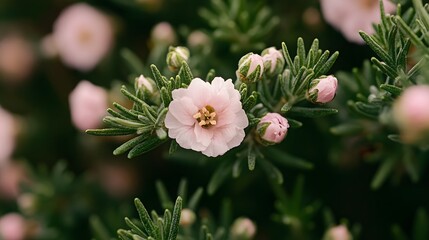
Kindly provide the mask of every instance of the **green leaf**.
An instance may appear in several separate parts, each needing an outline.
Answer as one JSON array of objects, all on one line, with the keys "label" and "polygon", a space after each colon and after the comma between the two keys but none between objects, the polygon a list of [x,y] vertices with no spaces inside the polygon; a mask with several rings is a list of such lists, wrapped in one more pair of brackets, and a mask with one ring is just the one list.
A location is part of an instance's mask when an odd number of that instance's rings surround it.
[{"label": "green leaf", "polygon": [[167,209],[172,209],[173,207],[173,203],[164,185],[161,181],[157,180],[155,184],[159,199],[161,200],[162,208]]},{"label": "green leaf", "polygon": [[208,73],[207,72],[206,81],[211,82],[214,78],[216,75],[216,73],[214,69],[210,69]]},{"label": "green leaf", "polygon": [[378,169],[377,172],[372,181],[371,186],[372,189],[378,189],[385,181],[393,169],[393,168],[395,164],[395,159],[393,158],[386,158]]},{"label": "green leaf", "polygon": [[182,199],[179,195],[176,200],[175,205],[173,210],[172,219],[170,230],[168,235],[167,240],[176,240],[177,235],[179,230],[179,223],[181,214],[182,206]]},{"label": "green leaf", "polygon": [[184,84],[189,85],[193,78],[193,75],[189,66],[186,61],[183,61],[180,69],[178,74],[183,83],[186,83]]},{"label": "green leaf", "polygon": [[130,71],[136,74],[142,74],[144,70],[143,64],[140,60],[133,52],[126,48],[123,48],[120,53],[122,58],[128,63],[128,68],[129,66]]},{"label": "green leaf", "polygon": [[134,147],[138,144],[146,140],[150,136],[147,134],[143,134],[138,136],[137,136],[127,141],[118,147],[113,151],[113,155],[119,155],[124,153]]},{"label": "green leaf", "polygon": [[413,231],[414,235],[414,240],[425,240],[429,239],[429,223],[428,216],[426,212],[423,208],[419,208],[417,211],[416,216],[414,222],[414,227]]},{"label": "green leaf", "polygon": [[147,236],[147,234],[146,234],[135,224],[128,218],[126,216],[125,221],[127,225],[127,226],[131,228],[131,232],[135,232],[134,233],[139,235],[142,236]]},{"label": "green leaf", "polygon": [[156,66],[152,64],[150,67],[153,75],[154,77],[155,82],[159,90],[160,89],[166,86],[166,82],[164,80],[162,75]]},{"label": "green leaf", "polygon": [[248,164],[248,168],[250,171],[254,170],[256,161],[256,155],[254,151],[253,150],[252,144],[249,144],[248,149],[247,156]]},{"label": "green leaf", "polygon": [[202,196],[204,191],[202,187],[199,187],[190,198],[188,202],[187,207],[188,208],[194,211],[196,210],[197,205],[200,200]]},{"label": "green leaf", "polygon": [[139,215],[141,222],[146,233],[150,236],[155,236],[155,229],[152,220],[149,215],[146,209],[141,201],[137,198],[135,198],[134,201],[135,205]]},{"label": "green leaf", "polygon": [[362,125],[357,122],[347,122],[349,123],[344,123],[330,128],[330,132],[333,134],[338,135],[353,135],[363,131],[364,127],[363,129]]},{"label": "green leaf", "polygon": [[394,66],[394,62],[393,60],[382,46],[371,36],[362,31],[359,31],[359,33],[363,39],[370,47],[383,61],[387,62],[388,65],[393,66]]},{"label": "green leaf", "polygon": [[286,45],[283,41],[282,44],[282,52],[287,64],[288,65],[290,70],[292,73],[292,75],[296,75],[297,73],[297,69],[295,69],[294,65],[288,50]]},{"label": "green leaf", "polygon": [[97,216],[91,216],[90,219],[89,218],[91,228],[94,233],[95,239],[100,240],[107,240],[111,239],[111,237],[108,231],[104,225],[102,223],[99,217]]},{"label": "green leaf", "polygon": [[111,128],[105,128],[103,129],[89,129],[85,131],[88,134],[98,136],[113,136],[128,135],[133,134],[137,131],[133,129]]},{"label": "green leaf", "polygon": [[394,85],[386,84],[382,84],[381,83],[380,88],[390,93],[394,96],[398,96],[402,93],[402,89]]},{"label": "green leaf", "polygon": [[258,162],[259,162],[262,168],[270,178],[270,180],[277,184],[282,184],[283,182],[283,176],[279,169],[265,159],[261,158]]},{"label": "green leaf", "polygon": [[298,128],[303,126],[303,123],[294,119],[290,118],[287,118],[289,126],[292,128]]},{"label": "green leaf", "polygon": [[268,157],[271,160],[283,165],[283,166],[290,167],[298,168],[307,170],[311,170],[314,167],[312,163],[302,159],[289,154],[276,148],[275,146],[267,148],[264,152],[264,155]]},{"label": "green leaf", "polygon": [[317,108],[297,107],[292,107],[289,111],[289,113],[299,116],[304,117],[311,118],[315,118],[322,117],[338,113],[338,111],[337,109],[325,108]]},{"label": "green leaf", "polygon": [[153,149],[158,146],[166,140],[161,140],[157,137],[152,137],[133,147],[129,152],[127,157],[130,158],[130,159],[143,154]]},{"label": "green leaf", "polygon": [[231,175],[232,165],[232,163],[227,161],[224,161],[216,170],[212,176],[209,182],[207,187],[207,191],[209,195],[213,195],[217,190],[221,184],[225,181],[227,177]]}]

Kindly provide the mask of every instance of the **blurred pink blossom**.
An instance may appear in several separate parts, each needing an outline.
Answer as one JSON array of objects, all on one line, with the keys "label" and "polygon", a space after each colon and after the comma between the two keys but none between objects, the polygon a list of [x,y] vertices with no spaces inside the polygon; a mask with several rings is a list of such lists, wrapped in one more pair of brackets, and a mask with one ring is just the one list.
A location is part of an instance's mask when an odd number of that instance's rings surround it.
[{"label": "blurred pink blossom", "polygon": [[[358,32],[361,30],[369,34],[375,33],[372,27],[372,23],[379,23],[381,18],[380,15],[379,0],[320,0],[322,13],[326,21],[335,28],[342,32],[346,39],[352,42],[360,44],[364,43]],[[387,0],[383,0],[384,7],[386,13],[391,13],[395,11],[396,5]]]},{"label": "blurred pink blossom", "polygon": [[177,39],[176,34],[172,26],[167,22],[160,22],[154,26],[151,32],[151,38],[152,42],[156,45],[158,44],[167,45],[173,45],[176,41]]},{"label": "blurred pink blossom", "polygon": [[25,220],[20,214],[14,213],[10,213],[0,217],[0,239],[7,240],[20,240],[25,239],[26,229],[26,224]]},{"label": "blurred pink blossom", "polygon": [[8,199],[10,200],[15,199],[19,196],[20,192],[20,184],[21,184],[28,180],[26,176],[25,169],[21,164],[13,162],[9,162],[9,163],[0,167],[0,198]]},{"label": "blurred pink blossom", "polygon": [[18,35],[10,35],[0,40],[0,73],[2,77],[6,80],[10,82],[18,82],[28,78],[32,71],[34,67],[35,61],[35,54],[33,49],[30,43],[22,37]]},{"label": "blurred pink blossom", "polygon": [[98,63],[109,51],[113,43],[113,27],[108,17],[96,9],[84,3],[77,3],[63,10],[54,24],[53,35],[54,43],[60,57],[67,66],[83,71],[88,71],[94,68]]},{"label": "blurred pink blossom", "polygon": [[253,239],[256,233],[257,228],[254,222],[248,218],[241,217],[236,219],[231,227],[231,231],[232,239],[240,239],[244,240]]},{"label": "blurred pink blossom", "polygon": [[419,85],[407,88],[402,94],[395,102],[393,106],[393,117],[401,132],[401,135],[404,141],[409,143],[413,143],[417,141],[426,134],[429,134],[429,85]]},{"label": "blurred pink blossom", "polygon": [[328,230],[323,239],[324,240],[351,240],[352,238],[352,236],[349,231],[345,225],[337,225],[339,226],[332,227]]},{"label": "blurred pink blossom", "polygon": [[100,127],[101,121],[105,114],[108,106],[108,93],[104,88],[94,85],[88,81],[82,80],[69,95],[69,101],[72,121],[75,126],[79,129],[83,131],[90,128],[95,128]]},{"label": "blurred pink blossom", "polygon": [[12,114],[0,107],[0,166],[7,162],[10,158],[13,152],[15,147],[16,135],[16,125],[15,120]]},{"label": "blurred pink blossom", "polygon": [[231,79],[225,80],[220,77],[215,77],[211,83],[206,82],[198,78],[193,79],[187,89],[177,89],[172,92],[173,100],[169,106],[169,110],[166,116],[165,122],[165,126],[169,129],[168,134],[170,138],[174,138],[180,146],[184,148],[202,152],[206,156],[214,157],[222,155],[230,149],[237,146],[243,141],[245,134],[244,130],[248,125],[248,120],[240,101],[240,93],[235,89]]},{"label": "blurred pink blossom", "polygon": [[108,163],[104,163],[99,165],[98,169],[98,173],[100,180],[101,184],[108,194],[114,197],[119,198],[129,197],[137,191],[139,183],[137,170],[131,166],[123,164]]},{"label": "blurred pink blossom", "polygon": [[279,143],[283,141],[287,133],[289,126],[287,119],[277,113],[267,113],[260,121],[257,126],[257,132],[258,132],[261,139],[264,143],[269,144],[274,144]]}]

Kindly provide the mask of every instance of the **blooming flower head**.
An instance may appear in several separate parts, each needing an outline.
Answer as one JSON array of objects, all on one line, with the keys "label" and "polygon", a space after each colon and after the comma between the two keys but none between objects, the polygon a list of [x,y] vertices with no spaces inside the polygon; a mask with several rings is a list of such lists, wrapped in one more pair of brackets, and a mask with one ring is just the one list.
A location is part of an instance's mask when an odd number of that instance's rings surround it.
[{"label": "blooming flower head", "polygon": [[327,231],[323,239],[324,240],[351,240],[352,238],[352,236],[349,231],[345,225],[337,225],[339,226],[332,227]]},{"label": "blooming flower head", "polygon": [[285,61],[281,52],[274,47],[271,47],[266,49],[261,53],[264,63],[265,72],[270,76],[274,76],[282,72],[283,68],[285,64]]},{"label": "blooming flower head", "polygon": [[393,117],[401,132],[401,135],[404,141],[409,143],[413,143],[417,141],[426,134],[429,134],[429,85],[419,85],[407,88],[398,99],[394,102],[393,109]]},{"label": "blooming flower head", "polygon": [[245,55],[239,60],[238,67],[238,71],[237,69],[236,74],[237,78],[246,83],[256,82],[256,81],[260,80],[264,72],[264,61],[262,57],[260,55],[252,53],[249,53]]},{"label": "blooming flower head", "polygon": [[98,62],[107,54],[111,47],[113,42],[113,30],[112,25],[108,17],[96,9],[84,3],[78,3],[69,7],[62,12],[54,24],[53,37],[58,53],[64,64],[82,71],[88,71],[95,67]]},{"label": "blooming flower head", "polygon": [[255,224],[248,218],[241,217],[236,219],[231,227],[231,231],[232,239],[253,239],[253,238],[256,233],[257,228]]},{"label": "blooming flower head", "polygon": [[34,67],[35,61],[35,54],[29,42],[22,37],[17,35],[11,35],[7,36],[0,40],[0,75],[6,80],[13,82],[18,82],[23,80],[27,78],[31,73]]},{"label": "blooming flower head", "polygon": [[336,90],[338,85],[338,81],[335,76],[330,75],[328,76],[322,77],[318,79],[313,80],[310,86],[309,92],[308,93],[309,100],[315,103],[327,103],[331,101],[332,101],[336,94]]},{"label": "blooming flower head", "polygon": [[263,144],[270,145],[274,144],[279,143],[284,139],[287,133],[289,126],[287,119],[277,113],[267,113],[260,121],[257,126],[257,131],[261,140]]},{"label": "blooming flower head", "polygon": [[[358,32],[361,30],[369,34],[373,33],[372,23],[379,23],[381,18],[380,15],[379,0],[320,0],[321,4],[321,9],[325,19],[329,23],[335,28],[342,32],[346,39],[352,42],[360,44],[364,43]],[[383,0],[385,12],[390,13],[396,10],[396,5],[387,0]]]},{"label": "blooming flower head", "polygon": [[69,100],[72,122],[78,129],[83,130],[100,126],[103,117],[108,106],[107,102],[108,100],[108,95],[105,89],[94,85],[88,81],[84,81],[86,80],[80,82],[70,94],[69,96]]},{"label": "blooming flower head", "polygon": [[0,239],[11,240],[21,240],[25,239],[26,227],[25,219],[19,214],[15,213],[10,213],[0,217]]},{"label": "blooming flower head", "polygon": [[12,114],[11,114],[2,108],[0,106],[0,162],[0,166],[8,161],[11,156],[13,151],[15,147],[15,139],[16,141],[15,134],[16,136],[15,120]]},{"label": "blooming flower head", "polygon": [[211,83],[206,82],[198,78],[193,79],[187,89],[177,89],[172,92],[173,100],[169,106],[169,110],[166,116],[165,125],[168,129],[168,133],[169,137],[175,139],[180,146],[184,148],[202,152],[206,156],[214,157],[222,155],[230,149],[239,145],[243,140],[245,136],[244,128],[248,127],[248,120],[240,101],[240,93],[235,89],[231,79],[225,80],[220,77],[215,77]]}]

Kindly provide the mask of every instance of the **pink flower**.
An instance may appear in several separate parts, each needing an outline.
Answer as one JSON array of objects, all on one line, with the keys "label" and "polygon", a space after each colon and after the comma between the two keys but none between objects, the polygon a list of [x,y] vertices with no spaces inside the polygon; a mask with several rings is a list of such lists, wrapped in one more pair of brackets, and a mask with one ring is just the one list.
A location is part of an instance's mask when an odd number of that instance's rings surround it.
[{"label": "pink flower", "polygon": [[263,142],[265,144],[269,145],[279,143],[284,139],[287,133],[289,126],[287,119],[277,113],[267,113],[260,121],[257,126],[257,131],[259,134],[260,138]]},{"label": "pink flower", "polygon": [[17,35],[12,35],[4,38],[0,41],[0,74],[7,80],[14,82],[21,81],[28,77],[31,73],[34,67],[35,61],[35,55],[31,45],[28,41],[21,37]]},{"label": "pink flower", "polygon": [[20,192],[20,185],[28,181],[27,175],[24,168],[21,164],[14,162],[9,162],[9,163],[0,167],[0,197],[4,199],[15,199],[19,196]]},{"label": "pink flower", "polygon": [[324,240],[351,240],[352,238],[351,234],[350,233],[345,225],[340,225],[330,228],[323,239]]},{"label": "pink flower", "polygon": [[240,101],[240,93],[235,89],[231,79],[225,80],[220,77],[215,77],[211,84],[198,78],[193,79],[191,83],[187,89],[177,89],[172,92],[173,100],[169,106],[169,110],[166,116],[165,125],[169,130],[168,134],[170,138],[176,139],[177,143],[184,148],[202,152],[203,154],[211,157],[215,157],[223,154],[230,149],[239,145],[243,140],[245,136],[244,128],[248,127],[248,120]]},{"label": "pink flower", "polygon": [[72,122],[77,128],[81,130],[85,130],[91,128],[96,128],[101,125],[101,121],[105,114],[108,106],[107,102],[108,100],[108,95],[105,89],[100,87],[96,86],[89,82],[84,80],[79,83],[74,90],[70,93],[69,97],[69,101],[71,113]]},{"label": "pink flower", "polygon": [[69,7],[62,12],[54,24],[53,36],[59,56],[63,60],[64,64],[82,71],[88,71],[95,67],[100,60],[107,54],[111,47],[113,42],[113,32],[112,25],[107,16],[94,8],[84,3],[78,3]]},{"label": "pink flower", "polygon": [[8,161],[12,154],[14,150],[15,146],[15,140],[16,134],[15,121],[13,115],[8,112],[2,108],[0,106],[0,162],[0,166]]},{"label": "pink flower", "polygon": [[152,30],[151,35],[151,39],[154,44],[173,45],[176,41],[176,34],[172,26],[167,22],[161,22],[157,24],[156,24]]},{"label": "pink flower", "polygon": [[336,94],[336,90],[338,85],[338,81],[337,80],[334,76],[330,75],[328,76],[313,80],[313,82],[311,83],[308,96],[310,100],[311,101],[315,103],[328,103],[328,102],[332,101]]},{"label": "pink flower", "polygon": [[236,219],[231,227],[231,231],[232,239],[244,239],[242,240],[249,239],[253,239],[256,233],[257,228],[255,224],[248,218],[241,217]]},{"label": "pink flower", "polygon": [[6,240],[21,240],[25,238],[26,229],[26,225],[25,220],[20,214],[14,213],[8,213],[10,214],[3,215],[0,219],[0,238]]},{"label": "pink flower", "polygon": [[[362,44],[364,43],[358,32],[361,30],[369,34],[375,33],[372,27],[372,23],[379,23],[381,18],[380,15],[379,0],[320,0],[322,12],[327,22],[337,29],[351,42]],[[385,10],[388,14],[396,10],[396,5],[387,0],[383,0]]]},{"label": "pink flower", "polygon": [[393,106],[393,117],[399,128],[404,141],[410,143],[418,141],[425,133],[428,134],[429,132],[429,85],[420,85],[418,86],[413,86],[406,89],[402,94],[395,102]]}]

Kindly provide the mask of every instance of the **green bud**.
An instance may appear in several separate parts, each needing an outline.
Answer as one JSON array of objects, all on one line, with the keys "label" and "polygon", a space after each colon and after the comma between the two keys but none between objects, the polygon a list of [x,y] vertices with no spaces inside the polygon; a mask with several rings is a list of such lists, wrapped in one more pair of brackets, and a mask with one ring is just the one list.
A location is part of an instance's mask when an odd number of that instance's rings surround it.
[{"label": "green bud", "polygon": [[180,47],[170,47],[167,56],[166,61],[168,66],[170,70],[175,72],[179,70],[182,65],[183,60],[184,61],[186,62],[188,59],[190,55],[188,48],[179,46]]}]

